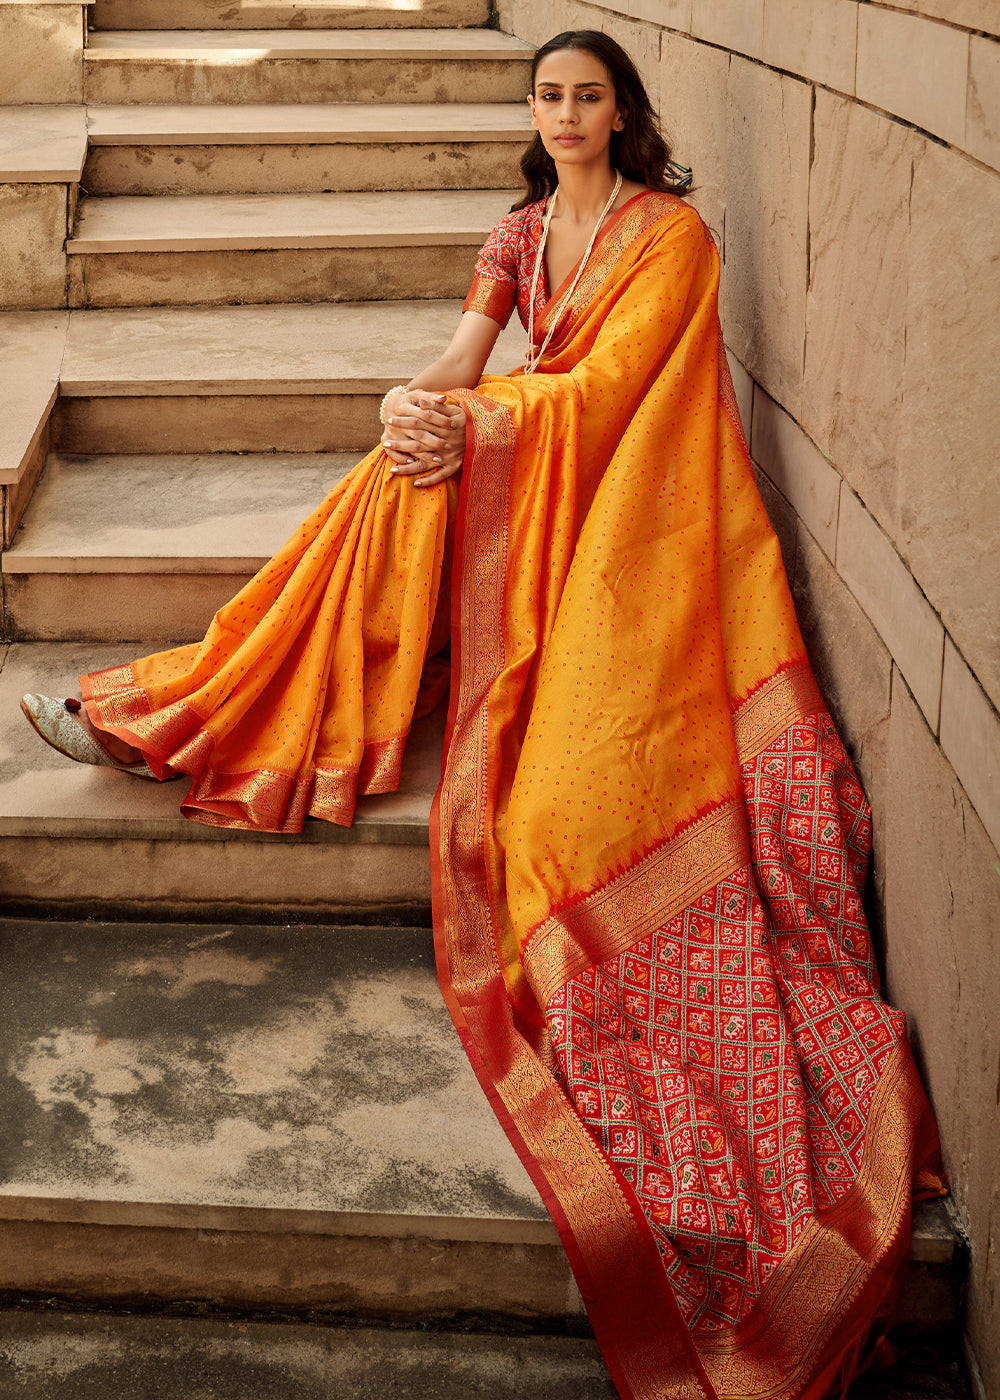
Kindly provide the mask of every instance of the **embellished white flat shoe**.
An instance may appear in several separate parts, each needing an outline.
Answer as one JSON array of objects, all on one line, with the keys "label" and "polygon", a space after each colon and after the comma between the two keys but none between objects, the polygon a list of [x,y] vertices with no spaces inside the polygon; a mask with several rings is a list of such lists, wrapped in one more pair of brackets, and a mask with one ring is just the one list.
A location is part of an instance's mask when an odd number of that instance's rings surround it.
[{"label": "embellished white flat shoe", "polygon": [[68,703],[38,694],[28,693],[21,699],[20,706],[31,725],[44,741],[64,756],[80,763],[109,767],[149,781],[160,781],[144,761],[128,764],[117,760],[100,745],[75,717]]}]

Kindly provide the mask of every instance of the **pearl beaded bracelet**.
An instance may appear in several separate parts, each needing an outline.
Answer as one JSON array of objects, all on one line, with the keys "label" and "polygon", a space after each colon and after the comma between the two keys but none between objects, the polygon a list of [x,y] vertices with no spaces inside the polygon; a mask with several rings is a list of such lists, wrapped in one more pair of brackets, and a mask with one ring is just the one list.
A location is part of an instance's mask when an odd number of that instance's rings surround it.
[{"label": "pearl beaded bracelet", "polygon": [[405,392],[406,385],[399,385],[393,387],[386,393],[381,402],[379,413],[380,422],[384,425],[386,424],[385,413],[386,404],[390,396],[398,392]]}]

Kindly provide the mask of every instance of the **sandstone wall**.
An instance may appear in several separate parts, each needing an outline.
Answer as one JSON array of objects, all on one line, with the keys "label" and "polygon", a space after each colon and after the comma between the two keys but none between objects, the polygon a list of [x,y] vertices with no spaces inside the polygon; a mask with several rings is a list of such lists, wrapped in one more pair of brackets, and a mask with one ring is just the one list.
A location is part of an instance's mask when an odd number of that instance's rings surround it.
[{"label": "sandstone wall", "polygon": [[698,207],[718,236],[725,263],[723,318],[746,427],[819,677],[870,794],[876,819],[875,887],[889,994],[908,1014],[915,1046],[938,1114],[955,1203],[971,1245],[966,1337],[980,1397],[1000,1397],[1000,1020],[997,976],[1000,911],[1000,475],[995,460],[1000,431],[1000,9],[995,0],[893,0],[892,6],[837,0],[499,0],[501,28],[537,43],[566,28],[603,28],[630,49],[657,101],[679,160],[695,168]]}]

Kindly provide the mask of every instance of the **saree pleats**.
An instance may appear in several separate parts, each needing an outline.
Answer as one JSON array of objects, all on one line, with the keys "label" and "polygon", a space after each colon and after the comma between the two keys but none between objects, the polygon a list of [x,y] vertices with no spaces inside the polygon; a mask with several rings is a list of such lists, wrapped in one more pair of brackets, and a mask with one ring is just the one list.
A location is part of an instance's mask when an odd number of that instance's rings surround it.
[{"label": "saree pleats", "polygon": [[201,822],[228,827],[290,832],[300,830],[307,814],[349,826],[357,795],[396,790],[406,737],[419,701],[425,658],[448,642],[448,613],[438,608],[443,576],[450,576],[450,538],[457,490],[421,491],[389,474],[385,453],[379,448],[359,464],[331,493],[272,560],[215,616],[203,641],[80,678],[88,713],[98,726],[140,747],[158,777],[168,769],[193,777],[182,811]]},{"label": "saree pleats", "polygon": [[624,1397],[807,1397],[820,1400],[886,1305],[907,1252],[911,1182],[936,1151],[936,1133],[908,1051],[903,1017],[883,1003],[860,899],[871,838],[868,807],[809,671],[778,549],[753,480],[717,328],[717,254],[696,215],[671,197],[648,195],[626,207],[601,241],[536,376],[511,375],[458,394],[469,423],[453,589],[452,684],[446,762],[432,825],[436,936],[442,988],[475,1070],[558,1224],[613,1378]]}]

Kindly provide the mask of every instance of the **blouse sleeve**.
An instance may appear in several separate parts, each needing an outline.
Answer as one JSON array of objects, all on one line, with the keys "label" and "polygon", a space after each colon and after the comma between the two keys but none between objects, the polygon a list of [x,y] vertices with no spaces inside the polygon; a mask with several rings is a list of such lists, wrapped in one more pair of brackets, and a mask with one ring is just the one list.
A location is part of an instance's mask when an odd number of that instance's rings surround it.
[{"label": "blouse sleeve", "polygon": [[473,311],[486,315],[505,328],[515,306],[518,276],[517,253],[518,228],[513,215],[508,215],[495,227],[478,255],[472,285],[463,305],[463,311]]}]

